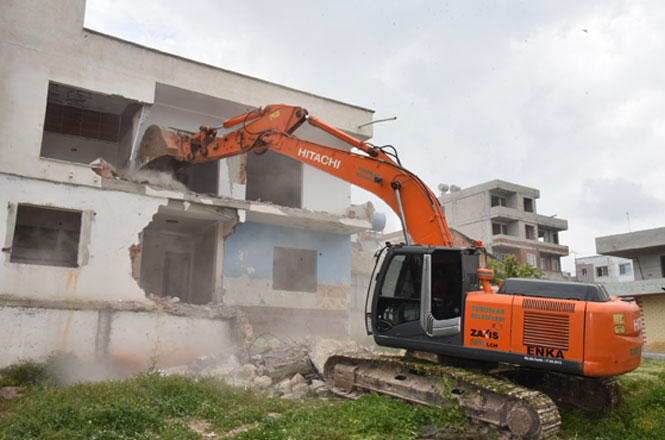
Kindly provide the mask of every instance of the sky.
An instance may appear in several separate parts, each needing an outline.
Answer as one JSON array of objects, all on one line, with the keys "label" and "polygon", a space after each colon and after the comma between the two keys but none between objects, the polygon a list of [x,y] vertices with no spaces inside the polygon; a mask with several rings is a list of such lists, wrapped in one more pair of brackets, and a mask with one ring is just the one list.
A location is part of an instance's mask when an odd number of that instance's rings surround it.
[{"label": "sky", "polygon": [[[574,258],[595,255],[595,237],[665,226],[665,3],[659,1],[477,0],[351,1],[318,2],[310,1],[143,0],[87,0],[85,27],[139,44],[333,99],[375,110],[375,119],[397,116],[397,120],[375,124],[372,144],[397,146],[403,164],[437,192],[438,183],[453,184],[465,188],[497,178],[541,190],[537,212],[568,220],[568,231],[560,233],[560,243],[570,246],[570,256],[562,260],[563,269],[574,273]],[[371,200],[389,216],[386,232],[399,229],[399,221],[386,206]],[[361,190],[352,190],[352,203],[363,203],[370,196]]]}]

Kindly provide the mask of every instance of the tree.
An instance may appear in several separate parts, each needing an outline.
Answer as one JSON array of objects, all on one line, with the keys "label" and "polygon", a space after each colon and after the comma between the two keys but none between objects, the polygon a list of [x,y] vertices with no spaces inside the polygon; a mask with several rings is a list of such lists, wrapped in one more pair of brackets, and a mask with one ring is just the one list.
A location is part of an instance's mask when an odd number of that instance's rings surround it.
[{"label": "tree", "polygon": [[516,256],[512,254],[508,254],[504,256],[503,261],[496,259],[489,260],[487,264],[488,268],[494,271],[494,278],[490,281],[494,285],[498,285],[500,281],[513,277],[526,278],[541,278],[545,275],[543,271],[530,265],[529,263],[522,264],[518,261]]}]

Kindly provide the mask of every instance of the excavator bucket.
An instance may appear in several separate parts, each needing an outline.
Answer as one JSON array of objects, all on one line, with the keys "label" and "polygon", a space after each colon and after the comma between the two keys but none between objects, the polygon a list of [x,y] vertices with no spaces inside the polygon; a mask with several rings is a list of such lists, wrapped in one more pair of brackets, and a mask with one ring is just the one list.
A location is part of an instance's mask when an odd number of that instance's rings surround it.
[{"label": "excavator bucket", "polygon": [[157,170],[174,174],[189,164],[182,161],[182,145],[189,141],[189,135],[156,125],[151,125],[146,130],[141,141],[137,158],[138,168],[143,169]]}]

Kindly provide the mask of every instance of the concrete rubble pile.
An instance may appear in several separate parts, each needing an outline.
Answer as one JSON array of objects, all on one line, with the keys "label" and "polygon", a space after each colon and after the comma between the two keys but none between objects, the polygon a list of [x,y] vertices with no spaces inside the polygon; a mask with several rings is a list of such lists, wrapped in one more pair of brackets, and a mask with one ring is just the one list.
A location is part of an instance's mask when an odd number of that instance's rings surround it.
[{"label": "concrete rubble pile", "polygon": [[330,394],[323,380],[323,366],[330,355],[338,353],[372,351],[351,341],[306,338],[300,340],[284,341],[271,336],[262,336],[257,338],[240,354],[232,354],[224,357],[213,355],[201,356],[189,365],[162,369],[164,374],[179,374],[187,376],[213,376],[222,378],[231,385],[254,389],[255,392],[290,399],[297,399],[309,394],[325,396]]}]

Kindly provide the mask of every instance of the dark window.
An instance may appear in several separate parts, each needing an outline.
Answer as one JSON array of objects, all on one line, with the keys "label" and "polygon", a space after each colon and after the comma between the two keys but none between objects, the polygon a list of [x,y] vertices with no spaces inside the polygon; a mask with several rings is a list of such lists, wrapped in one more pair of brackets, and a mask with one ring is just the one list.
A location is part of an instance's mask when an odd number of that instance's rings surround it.
[{"label": "dark window", "polygon": [[376,330],[380,333],[387,331],[393,326],[420,319],[420,298],[422,271],[422,255],[396,255],[391,259],[384,276],[377,306],[377,319]]},{"label": "dark window", "polygon": [[535,230],[534,226],[526,225],[525,226],[525,233],[526,239],[533,240],[535,239]]},{"label": "dark window", "polygon": [[585,276],[586,276],[588,272],[586,268],[583,268],[582,271],[582,275]]},{"label": "dark window", "polygon": [[609,272],[608,270],[608,266],[599,266],[597,267],[596,268],[596,273],[598,277],[601,277],[608,276]]},{"label": "dark window", "polygon": [[432,303],[432,314],[436,320],[448,319],[459,316],[461,312],[462,286],[463,281],[461,270],[460,254],[440,251],[435,251],[432,257],[432,283],[431,287]]},{"label": "dark window", "polygon": [[524,211],[529,212],[534,212],[533,201],[533,199],[524,197],[526,198],[523,199],[524,205]]},{"label": "dark window", "polygon": [[492,195],[491,198],[491,207],[500,206],[506,206],[506,201],[505,197],[495,196],[497,195]]},{"label": "dark window", "polygon": [[661,268],[661,276],[664,277],[665,277],[665,256],[661,256],[660,258]]},{"label": "dark window", "polygon": [[10,262],[17,263],[71,267],[76,267],[78,263],[78,252],[81,224],[81,212],[60,210],[30,206],[19,205],[17,210],[16,223],[10,257]]},{"label": "dark window", "polygon": [[559,244],[558,233],[559,232],[552,232],[552,242],[555,244]]},{"label": "dark window", "polygon": [[273,289],[278,290],[312,292],[316,292],[317,288],[317,252],[313,250],[290,248],[274,247],[273,272]]},{"label": "dark window", "polygon": [[619,271],[620,275],[628,275],[632,274],[632,270],[631,265],[630,263],[625,263],[623,264],[619,264]]},{"label": "dark window", "polygon": [[507,235],[507,226],[503,224],[499,223],[492,223],[492,227],[493,235],[499,235],[504,234],[502,235]]}]

